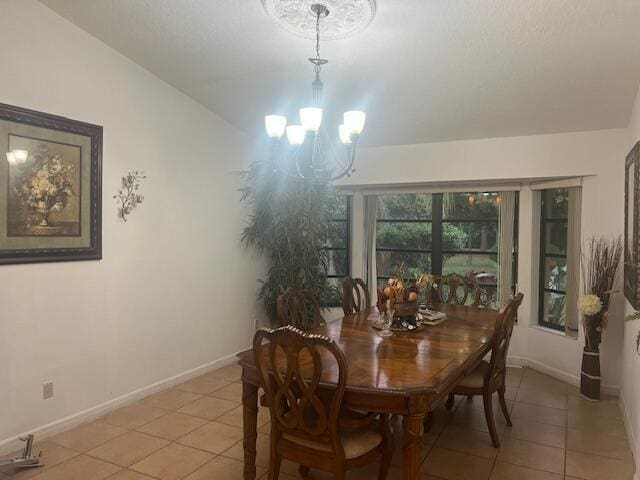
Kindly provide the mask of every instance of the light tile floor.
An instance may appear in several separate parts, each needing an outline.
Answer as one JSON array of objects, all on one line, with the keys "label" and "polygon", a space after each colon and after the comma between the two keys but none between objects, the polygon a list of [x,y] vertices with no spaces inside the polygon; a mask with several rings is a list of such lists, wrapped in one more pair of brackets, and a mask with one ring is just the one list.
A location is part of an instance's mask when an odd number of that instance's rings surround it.
[{"label": "light tile floor", "polygon": [[[435,413],[434,427],[424,437],[424,479],[469,480],[632,480],[634,465],[617,400],[609,397],[595,404],[582,399],[576,388],[530,369],[510,369],[508,376],[508,402],[514,426],[508,428],[500,411],[496,407],[496,420],[502,443],[500,450],[492,447],[485,422],[481,398],[459,398],[451,414],[441,407]],[[207,374],[115,411],[97,420],[49,438],[35,447],[43,451],[45,467],[29,471],[0,473],[1,480],[16,480],[30,478],[37,480],[178,480],[242,480],[242,420],[240,370],[237,366],[230,366]],[[261,408],[259,413],[258,478],[265,478],[268,464],[269,417],[266,409]],[[396,449],[388,480],[402,480],[401,429],[399,419],[395,419]],[[377,478],[377,464],[348,474],[348,480],[365,480]],[[297,466],[284,461],[281,476],[283,480],[298,479]],[[312,478],[320,480],[330,479],[331,475],[312,471]]]}]

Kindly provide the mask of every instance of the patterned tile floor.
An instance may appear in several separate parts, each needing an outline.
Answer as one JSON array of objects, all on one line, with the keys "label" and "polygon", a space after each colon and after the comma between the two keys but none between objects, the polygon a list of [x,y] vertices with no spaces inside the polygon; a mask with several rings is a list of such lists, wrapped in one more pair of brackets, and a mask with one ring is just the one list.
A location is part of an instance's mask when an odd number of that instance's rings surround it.
[{"label": "patterned tile floor", "polygon": [[[492,447],[485,423],[481,398],[459,398],[451,414],[440,408],[435,413],[435,425],[424,437],[424,479],[467,480],[632,480],[634,465],[617,400],[609,397],[595,404],[582,399],[574,387],[529,369],[509,369],[507,394],[514,426],[507,427],[500,412],[495,409],[502,445],[499,450]],[[101,418],[45,440],[36,447],[43,451],[45,467],[28,471],[0,473],[0,480],[32,479],[37,480],[165,480],[176,479],[199,480],[242,480],[242,422],[240,368],[231,366],[207,374],[115,411]],[[262,408],[259,415],[258,478],[265,478],[268,464],[268,411]],[[397,437],[393,466],[387,478],[393,480],[402,479],[401,431],[397,420],[394,425]],[[377,465],[349,473],[348,480],[377,479]],[[280,478],[286,480],[299,479],[296,465],[284,461]],[[320,480],[330,479],[331,475],[312,471],[312,478]]]}]

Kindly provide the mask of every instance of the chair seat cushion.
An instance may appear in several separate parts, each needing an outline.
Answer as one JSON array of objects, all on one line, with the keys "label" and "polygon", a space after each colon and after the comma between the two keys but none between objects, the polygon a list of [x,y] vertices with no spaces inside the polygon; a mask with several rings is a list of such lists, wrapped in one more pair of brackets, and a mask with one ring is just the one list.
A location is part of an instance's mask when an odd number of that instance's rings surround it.
[{"label": "chair seat cushion", "polygon": [[[341,441],[344,449],[346,459],[352,459],[363,455],[371,451],[380,445],[382,441],[382,437],[377,422],[374,423],[375,428],[369,428],[357,430],[348,430],[340,432]],[[283,438],[291,442],[316,450],[329,452],[332,450],[327,445],[318,443],[292,435],[284,434]]]},{"label": "chair seat cushion", "polygon": [[458,384],[458,386],[470,388],[477,388],[481,389],[484,384],[484,380],[490,368],[490,364],[483,360],[477,365],[475,369],[463,378]]}]

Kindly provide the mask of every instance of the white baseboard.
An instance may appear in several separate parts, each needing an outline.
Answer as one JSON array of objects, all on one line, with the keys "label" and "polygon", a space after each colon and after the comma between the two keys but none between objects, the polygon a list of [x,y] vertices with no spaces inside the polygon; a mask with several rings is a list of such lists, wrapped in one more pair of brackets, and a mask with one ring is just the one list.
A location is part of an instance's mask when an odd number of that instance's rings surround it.
[{"label": "white baseboard", "polygon": [[633,455],[636,467],[636,472],[633,480],[640,480],[640,459],[637,454],[640,450],[640,446],[638,443],[639,439],[637,438],[628,413],[629,411],[624,400],[624,395],[621,394],[619,398],[619,405],[623,418],[624,425]]},{"label": "white baseboard", "polygon": [[[511,366],[528,367],[577,387],[580,387],[580,380],[579,376],[548,366],[536,360],[531,359],[527,357],[509,356],[506,362]],[[602,393],[613,396],[619,396],[620,390],[620,385],[602,384],[601,389]]]},{"label": "white baseboard", "polygon": [[213,370],[233,364],[237,359],[236,354],[231,354],[193,369],[154,383],[90,408],[20,434],[0,441],[0,454],[11,452],[21,447],[20,437],[33,433],[39,441],[100,417],[118,408],[135,402],[141,399],[165,389],[184,382]]}]

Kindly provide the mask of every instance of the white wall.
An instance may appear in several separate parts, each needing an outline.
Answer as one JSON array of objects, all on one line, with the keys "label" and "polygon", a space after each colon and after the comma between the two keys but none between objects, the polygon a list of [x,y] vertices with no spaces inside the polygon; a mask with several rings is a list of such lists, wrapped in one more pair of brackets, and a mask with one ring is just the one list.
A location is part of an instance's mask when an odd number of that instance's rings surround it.
[{"label": "white wall", "polygon": [[[245,215],[239,205],[238,180],[231,172],[240,168],[246,159],[248,138],[190,99],[33,0],[1,0],[0,11],[0,102],[22,106],[104,126],[103,261],[0,266],[0,444],[16,435],[46,425],[176,375],[222,359],[250,345],[256,311],[254,300],[261,263],[239,247],[239,235]],[[149,174],[141,189],[146,199],[125,224],[117,218],[114,195],[122,175],[131,169],[143,169]],[[42,401],[42,382],[54,380],[55,397]]]},{"label": "white wall", "polygon": [[[621,165],[627,144],[627,131],[623,129],[587,132],[461,141],[364,149],[357,160],[357,173],[345,184],[366,185],[395,183],[477,181],[570,176],[584,176],[583,192],[582,239],[595,235],[621,235],[623,230],[623,186],[624,170]],[[532,264],[532,245],[537,242],[534,228],[537,218],[533,218],[532,192],[526,189],[521,192],[520,202],[519,259],[519,288],[525,295],[510,351],[513,360],[528,363],[578,385],[583,343],[582,338],[576,340],[530,325],[537,323],[535,315],[537,298],[531,298],[531,290],[538,264]],[[605,391],[616,393],[619,387],[620,356],[623,328],[623,295],[618,295],[612,302],[610,327],[606,334],[602,348],[602,381]]]},{"label": "white wall", "polygon": [[[640,329],[640,321],[627,322],[624,328],[624,336],[622,348],[622,375],[621,405],[624,412],[628,431],[631,438],[632,447],[636,461],[636,479],[640,473],[640,357],[635,348],[635,340]],[[626,146],[627,152],[640,138],[640,91],[635,102],[630,121],[628,142]],[[633,313],[633,308],[625,299],[625,314]]]}]

